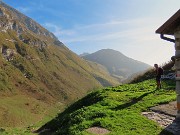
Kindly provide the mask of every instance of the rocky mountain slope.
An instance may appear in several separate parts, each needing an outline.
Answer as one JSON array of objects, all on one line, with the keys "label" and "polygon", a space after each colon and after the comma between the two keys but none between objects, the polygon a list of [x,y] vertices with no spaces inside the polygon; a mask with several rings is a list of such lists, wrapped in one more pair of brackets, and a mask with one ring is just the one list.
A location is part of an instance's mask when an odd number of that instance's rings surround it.
[{"label": "rocky mountain slope", "polygon": [[71,51],[50,32],[34,21],[30,18],[24,15],[2,2],[0,2],[0,103],[0,126],[17,126],[24,125],[38,121],[49,112],[47,110],[51,107],[65,105],[83,96],[88,92],[96,88],[109,85],[117,85],[119,82],[114,78],[101,66],[95,63],[89,63],[78,56]]},{"label": "rocky mountain slope", "polygon": [[149,65],[144,63],[133,59],[128,57],[117,51],[110,49],[103,49],[91,54],[83,56],[81,57],[84,58],[86,60],[95,62],[100,64],[107,68],[111,75],[118,78],[125,78],[135,73],[143,71],[149,68],[151,66]]}]

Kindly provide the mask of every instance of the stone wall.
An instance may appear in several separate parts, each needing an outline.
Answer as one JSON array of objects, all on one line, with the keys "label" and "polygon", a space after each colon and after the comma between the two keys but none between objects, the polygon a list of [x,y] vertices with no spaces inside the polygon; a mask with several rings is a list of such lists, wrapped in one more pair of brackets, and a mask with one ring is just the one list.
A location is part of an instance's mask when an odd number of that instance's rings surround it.
[{"label": "stone wall", "polygon": [[175,62],[176,74],[176,86],[177,100],[177,118],[180,118],[180,25],[175,31],[174,35],[175,37],[175,47],[176,53],[175,51],[176,58]]}]

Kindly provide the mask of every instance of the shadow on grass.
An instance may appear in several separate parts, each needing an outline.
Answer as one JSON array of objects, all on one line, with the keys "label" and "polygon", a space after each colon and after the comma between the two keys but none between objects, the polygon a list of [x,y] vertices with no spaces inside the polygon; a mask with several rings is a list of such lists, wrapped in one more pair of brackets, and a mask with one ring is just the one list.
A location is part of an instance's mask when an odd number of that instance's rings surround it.
[{"label": "shadow on grass", "polygon": [[162,80],[162,86],[164,89],[164,86],[166,90],[175,90],[176,82],[173,80],[169,80],[166,79]]},{"label": "shadow on grass", "polygon": [[127,108],[137,103],[143,99],[144,97],[149,95],[150,94],[155,92],[156,91],[153,91],[145,93],[139,97],[135,98],[132,99],[132,101],[118,106],[112,110],[119,110]]},{"label": "shadow on grass", "polygon": [[71,105],[61,113],[55,118],[44,125],[36,131],[33,133],[38,133],[40,135],[50,135],[54,133],[58,130],[64,130],[64,135],[65,135],[67,131],[68,133],[68,128],[70,124],[71,119],[69,115],[73,112],[84,107],[92,105],[100,101],[105,97],[101,96],[101,93],[97,91],[98,92],[94,92],[90,94],[89,94],[85,97]]},{"label": "shadow on grass", "polygon": [[175,120],[176,121],[172,121],[174,122],[169,125],[164,129],[163,129],[159,135],[180,135],[180,122],[178,122]]},{"label": "shadow on grass", "polygon": [[[92,105],[98,102],[103,100],[104,96],[100,95],[102,94],[98,92],[94,92],[88,95],[84,98],[80,100],[68,107],[65,111],[61,113],[55,118],[49,122],[47,123],[36,131],[33,133],[38,133],[40,135],[51,135],[57,131],[61,131],[62,133],[60,134],[65,135],[69,132],[68,130],[71,124],[71,118],[70,114],[75,111],[81,108]],[[145,93],[138,97],[137,98],[133,98],[131,102],[123,104],[123,105],[118,106],[113,110],[118,110],[126,108],[131,106],[137,103],[142,100],[142,99],[150,94],[155,92],[156,91],[151,91],[146,93]]]}]

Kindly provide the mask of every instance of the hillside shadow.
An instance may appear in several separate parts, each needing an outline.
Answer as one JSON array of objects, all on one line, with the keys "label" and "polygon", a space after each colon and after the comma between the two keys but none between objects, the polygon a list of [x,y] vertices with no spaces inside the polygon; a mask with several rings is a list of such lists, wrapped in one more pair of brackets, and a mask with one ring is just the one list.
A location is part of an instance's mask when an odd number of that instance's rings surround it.
[{"label": "hillside shadow", "polygon": [[161,131],[159,135],[180,135],[180,120],[178,123],[175,119],[173,122],[174,123],[172,123],[166,127],[166,128]]},{"label": "hillside shadow", "polygon": [[[73,112],[81,108],[92,105],[102,100],[106,97],[101,96],[101,93],[95,92],[90,94],[89,95],[73,104],[66,109],[66,110],[61,113],[55,118],[44,125],[36,131],[33,133],[38,133],[38,135],[51,135],[57,131],[57,130],[61,130],[65,132],[64,130],[69,128],[67,128],[69,124],[70,118],[68,115]],[[138,97],[131,100],[131,102],[123,104],[123,105],[118,106],[113,110],[118,110],[126,108],[131,106],[137,103],[142,100],[142,99],[150,94],[155,92],[156,91],[152,91],[145,93]]]},{"label": "hillside shadow", "polygon": [[100,95],[102,94],[99,92],[94,92],[90,94],[80,100],[79,100],[73,104],[71,105],[66,109],[62,113],[58,114],[58,116],[47,123],[37,130],[33,132],[36,133],[38,133],[40,135],[50,135],[54,133],[59,129],[61,128],[62,130],[66,128],[67,128],[69,122],[69,118],[68,115],[73,112],[81,108],[92,105],[100,101],[104,98],[104,97]]},{"label": "hillside shadow", "polygon": [[132,102],[130,102],[120,105],[113,109],[114,110],[119,110],[127,108],[137,103],[142,100],[142,99],[150,94],[155,92],[156,91],[152,91],[150,92],[144,93],[144,94],[136,98],[134,98],[130,101]]}]

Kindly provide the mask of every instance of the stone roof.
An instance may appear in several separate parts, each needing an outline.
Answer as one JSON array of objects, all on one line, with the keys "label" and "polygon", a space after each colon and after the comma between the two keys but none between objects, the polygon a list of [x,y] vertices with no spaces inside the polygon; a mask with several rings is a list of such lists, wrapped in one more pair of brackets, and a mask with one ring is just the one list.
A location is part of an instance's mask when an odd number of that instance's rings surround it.
[{"label": "stone roof", "polygon": [[161,34],[162,34],[174,35],[174,32],[177,27],[180,26],[180,9],[171,17],[160,27],[156,30],[156,33]]}]

